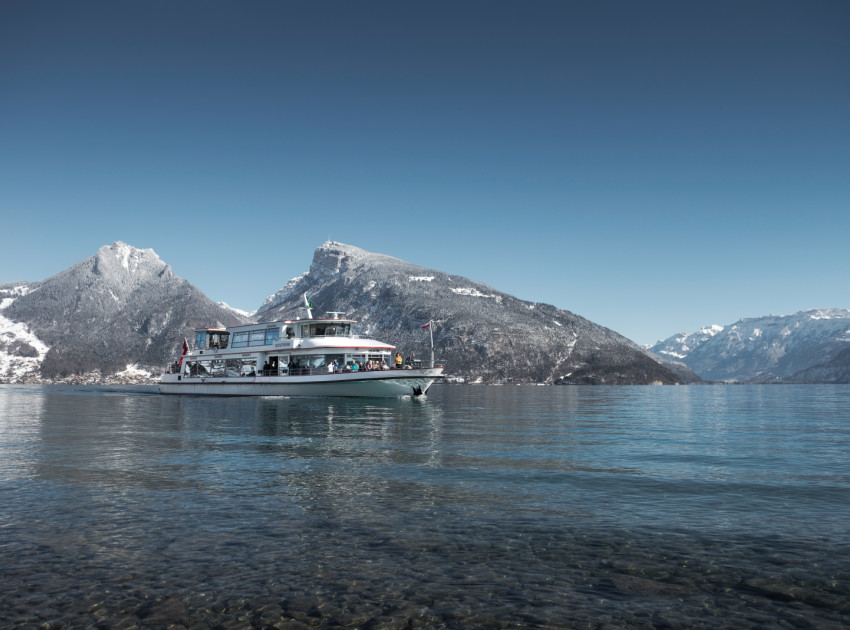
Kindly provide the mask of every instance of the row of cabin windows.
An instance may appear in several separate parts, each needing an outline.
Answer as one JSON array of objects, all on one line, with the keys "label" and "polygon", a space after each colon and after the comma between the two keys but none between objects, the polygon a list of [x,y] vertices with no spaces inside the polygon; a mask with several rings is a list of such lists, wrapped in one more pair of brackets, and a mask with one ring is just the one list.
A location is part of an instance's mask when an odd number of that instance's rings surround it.
[{"label": "row of cabin windows", "polygon": [[[281,330],[277,328],[264,329],[238,332],[234,333],[231,347],[236,348],[270,345],[280,338]],[[314,323],[301,325],[301,337],[344,336],[350,336],[350,323]],[[228,347],[230,332],[215,332],[203,331],[196,333],[195,347],[199,349],[224,349]],[[292,336],[293,332],[291,328],[287,328],[287,337]]]},{"label": "row of cabin windows", "polygon": [[307,337],[332,336],[350,336],[350,323],[335,323],[321,323],[305,324],[301,326],[301,337]]},{"label": "row of cabin windows", "polygon": [[273,328],[271,329],[247,331],[234,333],[232,347],[234,348],[255,346],[270,345],[280,338],[280,328]]},{"label": "row of cabin windows", "polygon": [[[266,375],[306,374],[327,371],[329,365],[336,359],[339,370],[344,370],[353,363],[366,364],[371,361],[377,364],[390,358],[390,354],[362,354],[348,355],[346,361],[346,355],[302,355],[295,354],[288,356],[276,356],[268,357],[267,363],[262,366],[261,374]],[[257,358],[245,358],[190,360],[186,362],[185,373],[187,377],[227,377],[256,376],[258,372]]]},{"label": "row of cabin windows", "polygon": [[250,359],[220,359],[196,361],[187,361],[185,371],[186,377],[226,377],[255,376],[257,371],[256,364],[256,358]]}]

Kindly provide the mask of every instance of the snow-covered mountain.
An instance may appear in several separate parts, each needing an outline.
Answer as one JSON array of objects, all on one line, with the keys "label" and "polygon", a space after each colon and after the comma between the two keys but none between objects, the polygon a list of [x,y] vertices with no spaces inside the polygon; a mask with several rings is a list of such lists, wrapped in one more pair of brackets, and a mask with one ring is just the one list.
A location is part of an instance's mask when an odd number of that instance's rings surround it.
[{"label": "snow-covered mountain", "polygon": [[40,372],[40,367],[49,348],[32,331],[26,323],[13,321],[4,316],[4,310],[17,299],[29,293],[34,284],[26,282],[11,282],[0,284],[0,382],[7,380],[14,382],[20,382],[37,377]]},{"label": "snow-covered mountain", "polygon": [[673,336],[664,341],[660,341],[650,348],[652,352],[662,357],[675,361],[681,361],[698,348],[717,334],[723,331],[723,327],[718,325],[711,325],[703,328],[693,333],[681,333]]},{"label": "snow-covered mountain", "polygon": [[689,380],[662,365],[634,343],[612,331],[576,315],[547,304],[527,302],[470,279],[417,266],[389,256],[373,253],[345,244],[328,242],[316,249],[310,269],[267,299],[255,315],[256,321],[272,321],[303,313],[303,294],[307,293],[316,313],[339,310],[359,320],[362,333],[394,344],[404,353],[430,360],[430,335],[420,327],[432,320],[436,361],[446,365],[449,373],[465,380],[490,383],[674,383]]},{"label": "snow-covered mountain", "polygon": [[[523,301],[478,282],[331,241],[316,249],[310,269],[267,299],[250,319],[264,321],[302,315],[303,294],[308,293],[317,313],[340,310],[360,321],[360,333],[389,341],[406,354],[430,360],[430,332],[434,333],[436,359],[458,380],[491,383],[624,384],[692,382],[697,379],[684,365],[665,365],[626,338],[570,312],[546,304]],[[192,285],[177,276],[152,250],[140,250],[118,241],[68,269],[40,282],[11,282],[0,285],[0,382],[50,382],[83,374],[91,382],[115,379],[115,375],[148,374],[154,376],[178,354],[182,341],[195,327],[239,324],[248,320],[248,315],[212,301]],[[420,328],[428,321],[434,322],[430,331]]]},{"label": "snow-covered mountain", "polygon": [[173,358],[183,339],[196,326],[237,324],[245,321],[232,310],[215,304],[195,287],[175,275],[153,250],[141,250],[117,241],[111,246],[104,246],[93,256],[52,277],[38,283],[8,283],[0,285],[0,382],[52,379],[98,370],[104,375],[124,371],[131,365],[157,373]]},{"label": "snow-covered mountain", "polygon": [[679,360],[704,379],[713,381],[750,382],[802,381],[833,382],[835,378],[826,378],[828,371],[820,370],[818,378],[813,371],[808,378],[804,375],[806,370],[820,364],[828,363],[844,350],[850,347],[850,309],[812,309],[785,316],[770,316],[744,319],[727,326],[711,326],[694,333],[675,335],[649,348],[654,354]]}]

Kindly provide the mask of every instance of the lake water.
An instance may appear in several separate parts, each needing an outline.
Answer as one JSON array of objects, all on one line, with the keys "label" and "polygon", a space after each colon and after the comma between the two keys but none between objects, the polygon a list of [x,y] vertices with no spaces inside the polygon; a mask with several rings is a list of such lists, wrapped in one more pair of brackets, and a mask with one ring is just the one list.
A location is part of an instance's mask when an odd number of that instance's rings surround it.
[{"label": "lake water", "polygon": [[31,628],[505,628],[847,628],[850,617],[850,386],[540,387],[434,386],[425,400],[164,397],[150,389],[17,386],[0,386],[0,627]]}]

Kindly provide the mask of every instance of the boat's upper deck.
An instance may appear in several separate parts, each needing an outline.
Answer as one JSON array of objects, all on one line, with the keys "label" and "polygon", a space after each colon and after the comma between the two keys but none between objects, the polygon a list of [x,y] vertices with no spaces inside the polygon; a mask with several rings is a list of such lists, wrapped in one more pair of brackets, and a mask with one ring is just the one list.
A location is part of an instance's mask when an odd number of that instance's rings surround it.
[{"label": "boat's upper deck", "polygon": [[391,350],[394,346],[369,339],[360,338],[352,333],[352,325],[357,323],[356,320],[340,317],[338,313],[329,313],[330,317],[323,318],[295,319],[249,324],[227,328],[203,328],[195,329],[194,351],[201,352],[206,350],[246,352],[250,350],[299,348],[301,349],[335,347],[364,347]]}]

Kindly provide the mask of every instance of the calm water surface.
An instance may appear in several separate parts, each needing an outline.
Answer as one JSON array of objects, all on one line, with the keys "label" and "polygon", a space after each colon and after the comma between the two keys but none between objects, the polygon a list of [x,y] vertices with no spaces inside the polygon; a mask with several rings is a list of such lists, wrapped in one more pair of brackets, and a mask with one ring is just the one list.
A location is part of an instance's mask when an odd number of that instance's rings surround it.
[{"label": "calm water surface", "polygon": [[436,386],[425,400],[163,397],[148,389],[0,386],[0,627],[43,628],[394,628],[515,627],[576,628],[846,628],[850,624],[850,386],[534,387]]}]

